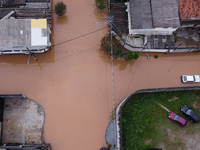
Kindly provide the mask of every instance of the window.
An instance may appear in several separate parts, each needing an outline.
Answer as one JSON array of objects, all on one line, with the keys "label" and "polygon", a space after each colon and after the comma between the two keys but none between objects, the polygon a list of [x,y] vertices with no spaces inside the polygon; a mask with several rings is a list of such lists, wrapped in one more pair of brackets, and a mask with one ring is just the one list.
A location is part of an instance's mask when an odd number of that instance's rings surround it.
[{"label": "window", "polygon": [[180,116],[179,115],[175,115],[174,118],[174,120],[178,121],[176,120],[178,120]]},{"label": "window", "polygon": [[190,109],[189,108],[186,112],[187,115],[191,115],[189,114],[193,111]]}]

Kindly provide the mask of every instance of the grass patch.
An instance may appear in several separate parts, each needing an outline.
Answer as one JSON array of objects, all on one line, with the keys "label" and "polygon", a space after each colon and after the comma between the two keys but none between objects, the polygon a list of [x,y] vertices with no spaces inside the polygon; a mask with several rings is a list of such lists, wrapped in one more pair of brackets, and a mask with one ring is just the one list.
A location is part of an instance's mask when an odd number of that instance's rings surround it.
[{"label": "grass patch", "polygon": [[155,101],[163,105],[172,111],[176,112],[181,116],[185,118],[180,112],[180,108],[182,105],[186,105],[193,109],[197,114],[200,114],[200,110],[193,107],[193,103],[196,101],[200,103],[200,91],[181,91],[169,92],[163,91],[165,92],[151,93],[147,93],[137,94],[130,98],[122,108],[122,132],[123,150],[143,150],[149,148],[162,148],[163,146],[167,149],[177,149],[185,146],[185,141],[184,143],[183,135],[191,135],[196,132],[197,124],[191,124],[187,118],[188,123],[184,128],[183,128],[176,124],[167,117],[168,112],[155,103]]}]

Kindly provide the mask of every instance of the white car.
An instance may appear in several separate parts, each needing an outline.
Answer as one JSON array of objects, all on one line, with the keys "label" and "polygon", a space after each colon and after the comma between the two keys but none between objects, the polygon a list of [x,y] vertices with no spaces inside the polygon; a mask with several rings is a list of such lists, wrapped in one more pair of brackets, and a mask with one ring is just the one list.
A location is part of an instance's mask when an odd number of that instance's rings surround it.
[{"label": "white car", "polygon": [[182,81],[183,83],[192,82],[200,82],[200,76],[198,75],[182,75]]}]

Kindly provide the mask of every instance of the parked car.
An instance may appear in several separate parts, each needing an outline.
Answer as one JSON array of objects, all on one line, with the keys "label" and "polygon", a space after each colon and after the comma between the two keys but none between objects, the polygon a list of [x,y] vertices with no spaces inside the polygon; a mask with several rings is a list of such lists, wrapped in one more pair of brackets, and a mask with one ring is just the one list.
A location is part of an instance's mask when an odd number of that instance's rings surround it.
[{"label": "parked car", "polygon": [[200,76],[198,75],[182,75],[182,82],[185,83],[190,83],[195,82],[193,83],[197,82],[200,82]]},{"label": "parked car", "polygon": [[181,113],[182,113],[192,121],[190,122],[200,122],[200,118],[192,109],[185,105],[181,107]]},{"label": "parked car", "polygon": [[104,147],[99,150],[108,150],[108,149]]},{"label": "parked car", "polygon": [[170,119],[177,123],[178,124],[183,127],[187,124],[187,121],[183,118],[174,112],[170,112],[168,116],[169,118]]}]

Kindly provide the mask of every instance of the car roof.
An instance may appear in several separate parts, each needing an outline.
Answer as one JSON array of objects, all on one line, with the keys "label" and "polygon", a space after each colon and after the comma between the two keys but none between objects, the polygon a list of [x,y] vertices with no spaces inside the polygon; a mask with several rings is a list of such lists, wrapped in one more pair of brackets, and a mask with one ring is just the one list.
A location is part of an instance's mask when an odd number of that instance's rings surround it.
[{"label": "car roof", "polygon": [[184,125],[185,125],[187,121],[183,118],[181,116],[178,118],[178,122],[179,122]]},{"label": "car roof", "polygon": [[181,110],[185,113],[189,108],[187,105],[185,105],[181,107]]},{"label": "car roof", "polygon": [[169,114],[170,118],[175,118],[173,117],[177,114],[174,112],[170,112]]},{"label": "car roof", "polygon": [[194,81],[194,76],[192,75],[187,75],[189,76],[185,76],[187,77],[187,81]]},{"label": "car roof", "polygon": [[184,125],[185,125],[187,121],[183,118],[174,112],[170,112],[169,114],[170,118],[172,118],[174,121],[174,116],[177,115],[179,116],[178,121],[179,122]]}]

